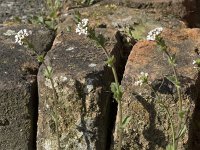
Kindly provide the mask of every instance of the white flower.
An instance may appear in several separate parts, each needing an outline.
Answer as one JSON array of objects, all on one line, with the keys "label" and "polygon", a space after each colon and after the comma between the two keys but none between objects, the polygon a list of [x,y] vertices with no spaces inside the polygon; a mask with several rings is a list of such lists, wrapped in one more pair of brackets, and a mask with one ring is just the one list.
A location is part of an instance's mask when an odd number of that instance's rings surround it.
[{"label": "white flower", "polygon": [[192,65],[196,64],[196,60],[193,60],[192,64],[194,64]]},{"label": "white flower", "polygon": [[87,35],[88,33],[88,26],[87,28],[88,24],[88,19],[82,19],[82,21],[78,23],[76,30],[76,33],[80,34],[79,35],[83,34]]},{"label": "white flower", "polygon": [[162,27],[157,27],[159,28],[156,28],[150,31],[147,36],[147,40],[152,41],[154,41],[155,40],[157,35],[162,34],[160,33],[164,30],[163,29]]},{"label": "white flower", "polygon": [[148,73],[141,72],[138,78],[138,81],[137,81],[133,84],[137,86],[142,86],[143,84],[148,83]]},{"label": "white flower", "polygon": [[27,31],[27,29],[22,29],[24,30],[20,30],[15,36],[15,43],[18,43],[19,45],[23,45],[23,40],[26,36],[27,37],[32,34],[32,33],[31,29],[30,31]]}]

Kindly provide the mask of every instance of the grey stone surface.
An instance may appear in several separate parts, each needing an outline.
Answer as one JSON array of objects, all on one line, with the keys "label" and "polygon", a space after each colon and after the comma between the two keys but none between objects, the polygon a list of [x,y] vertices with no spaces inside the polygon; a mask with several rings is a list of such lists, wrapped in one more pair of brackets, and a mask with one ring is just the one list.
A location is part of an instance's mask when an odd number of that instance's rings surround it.
[{"label": "grey stone surface", "polygon": [[188,15],[194,11],[196,11],[197,5],[197,1],[195,0],[104,0],[107,1],[109,3],[114,3],[118,5],[126,6],[127,7],[139,9],[150,10],[154,12],[160,12],[166,15],[174,15],[182,18],[187,15]]},{"label": "grey stone surface", "polygon": [[125,30],[122,28],[127,27],[132,27],[134,31],[133,30],[133,35],[136,40],[139,36],[139,38],[144,39],[149,31],[157,27],[165,27],[175,29],[182,28],[186,27],[186,24],[175,17],[176,16],[170,15],[163,15],[163,14],[159,12],[155,12],[139,9],[134,9],[114,4],[97,3],[97,4],[88,8],[81,8],[65,12],[62,16],[63,16],[63,22],[58,25],[58,33],[63,32],[65,32],[67,27],[71,26],[72,27],[72,31],[75,31],[72,21],[73,19],[74,11],[78,10],[82,15],[82,18],[88,18],[89,20],[90,25],[99,28],[109,28],[117,30]]},{"label": "grey stone surface", "polygon": [[5,26],[0,28],[0,134],[0,150],[17,150],[21,149],[25,150],[30,149],[36,149],[36,132],[37,110],[38,97],[37,96],[37,82],[36,78],[37,72],[39,65],[36,60],[36,57],[31,54],[26,48],[15,43],[14,35],[10,35],[9,33],[15,32],[15,33],[22,29],[26,28],[33,31],[33,35],[30,36],[30,39],[39,52],[43,52],[47,50],[51,44],[54,36],[51,32],[44,28],[40,27],[36,27],[28,25],[23,25],[19,26]]},{"label": "grey stone surface", "polygon": [[14,19],[14,17],[18,17],[23,19],[27,19],[27,17],[31,15],[35,15],[43,11],[44,11],[45,5],[44,0],[0,0],[0,23],[2,23],[11,19]]},{"label": "grey stone surface", "polygon": [[[51,115],[57,111],[59,122],[58,120],[59,131],[59,138],[62,148],[66,150],[70,149],[75,150],[94,150],[92,149],[103,150],[106,148],[108,124],[110,120],[109,112],[111,99],[110,84],[113,79],[111,71],[105,64],[106,57],[103,50],[94,46],[95,43],[83,36],[73,33],[64,33],[57,36],[55,40],[52,48],[47,54],[45,62],[53,68],[53,79],[55,83],[56,90],[59,98],[57,102],[53,98],[52,87],[48,80],[43,77],[44,66],[40,68],[38,76],[39,100],[39,115],[38,122],[37,145],[38,150],[56,149],[57,146],[54,117]],[[116,32],[111,32],[105,31],[110,37],[108,44],[108,48],[120,61],[120,45],[114,36]],[[52,110],[57,110],[53,112]]]}]

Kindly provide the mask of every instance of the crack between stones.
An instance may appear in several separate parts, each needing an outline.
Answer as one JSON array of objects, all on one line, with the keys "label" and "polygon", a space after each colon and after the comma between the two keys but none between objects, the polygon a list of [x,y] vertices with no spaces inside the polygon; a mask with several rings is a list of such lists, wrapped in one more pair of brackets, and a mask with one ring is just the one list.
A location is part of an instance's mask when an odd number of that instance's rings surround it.
[{"label": "crack between stones", "polygon": [[[39,97],[38,88],[37,75],[40,68],[42,64],[43,63],[40,63],[36,72],[34,75],[36,76],[36,80],[34,84],[33,84],[31,89],[34,90],[30,93],[32,93],[33,101],[32,99],[31,106],[29,106],[33,108],[32,111],[33,111],[32,114],[33,114],[32,119],[33,117],[32,121],[33,129],[32,135],[33,145],[32,144],[28,144],[30,145],[29,148],[34,150],[37,149],[37,125],[38,117],[39,111],[38,113],[39,107]],[[54,36],[52,39],[53,40],[49,43],[44,51],[45,53],[45,55],[44,58],[48,52],[49,51],[51,50],[53,43],[55,39],[56,35],[54,31],[50,31],[53,32]]]},{"label": "crack between stones", "polygon": [[[127,43],[125,43],[123,39],[125,38],[123,34],[119,32],[117,32],[116,35],[117,42],[116,45],[120,45],[116,48],[118,49],[116,50],[120,52],[119,61],[116,62],[117,76],[118,74],[120,85],[123,78],[123,75],[125,70],[126,62],[127,64],[128,57],[131,51],[133,46],[136,42],[134,40],[131,46],[129,45],[128,47]],[[112,149],[113,144],[114,140],[114,132],[116,121],[117,115],[118,105],[114,98],[112,96],[110,99],[111,103],[110,106],[110,110],[109,114],[110,120],[107,132],[107,139],[106,150]]]}]

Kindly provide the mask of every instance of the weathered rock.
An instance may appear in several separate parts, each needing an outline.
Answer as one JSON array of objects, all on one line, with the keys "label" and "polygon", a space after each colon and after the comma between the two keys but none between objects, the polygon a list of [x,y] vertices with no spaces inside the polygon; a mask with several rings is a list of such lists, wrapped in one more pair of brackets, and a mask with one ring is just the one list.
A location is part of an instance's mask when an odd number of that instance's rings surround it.
[{"label": "weathered rock", "polygon": [[[178,121],[177,113],[178,109],[177,94],[176,89],[172,83],[164,77],[174,74],[173,73],[172,69],[167,62],[166,56],[159,50],[154,41],[147,41],[140,41],[134,46],[128,59],[128,60],[122,82],[124,93],[122,102],[123,108],[123,116],[132,116],[130,123],[125,127],[123,137],[123,149],[129,150],[136,149],[147,150],[145,149],[154,150],[165,149],[172,139],[171,135],[172,135],[168,118],[166,113],[159,105],[153,97],[155,96],[152,90],[147,86],[143,86],[139,87],[134,84],[141,72],[145,72],[149,73],[149,80],[153,88],[161,96],[164,103],[168,108],[173,120],[175,128],[177,127]],[[200,149],[198,142],[199,138],[199,126],[198,128],[199,121],[198,116],[193,114],[199,114],[199,110],[194,110],[195,107],[199,109],[199,78],[197,72],[192,63],[196,58],[199,58],[198,51],[200,48],[200,29],[189,29],[173,30],[165,29],[162,35],[166,42],[167,46],[171,49],[169,53],[175,53],[176,55],[178,77],[181,83],[183,99],[183,110],[190,110],[188,113],[188,117],[186,121],[187,127],[187,131],[183,138],[180,141],[178,149]],[[116,134],[117,129],[115,131],[115,142],[119,141]]]},{"label": "weathered rock", "polygon": [[[126,7],[108,4],[97,4],[88,8],[82,8],[71,10],[66,12],[61,16],[63,16],[62,20],[64,20],[63,23],[58,24],[58,33],[63,32],[64,31],[65,33],[67,27],[72,26],[72,22],[74,14],[76,13],[74,13],[77,9],[81,14],[83,19],[84,18],[88,18],[90,22],[90,25],[95,26],[101,28],[107,28],[123,30],[124,27],[130,27],[134,28],[133,35],[135,39],[142,38],[142,39],[147,36],[148,31],[156,27],[160,26],[170,28],[181,28],[185,27],[185,24],[173,16],[165,16],[160,13],[151,12],[147,12],[144,10],[134,9]],[[75,31],[74,27],[72,30]]]},{"label": "weathered rock", "polygon": [[[49,149],[56,149],[58,142],[56,141],[55,120],[52,114],[56,113],[59,119],[58,123],[60,147],[67,150],[69,149],[80,150],[92,149],[103,150],[106,148],[107,135],[109,119],[110,118],[109,113],[111,99],[110,84],[113,79],[113,76],[110,69],[105,63],[106,57],[103,50],[94,46],[95,43],[83,36],[71,32],[67,32],[57,36],[52,48],[48,53],[46,57],[46,63],[53,67],[53,79],[58,97],[58,102],[53,98],[52,87],[48,80],[43,76],[44,66],[40,68],[38,77],[39,91],[39,115],[38,122],[37,145],[38,150]],[[110,37],[107,47],[112,54],[120,61],[120,46],[115,37],[115,32],[106,30],[106,32]],[[105,35],[104,30],[100,31]],[[116,63],[120,65],[120,62]],[[53,112],[52,110],[57,110]]]},{"label": "weathered rock", "polygon": [[38,97],[37,92],[37,83],[36,78],[37,70],[39,65],[36,60],[35,56],[32,56],[30,52],[28,52],[26,48],[15,43],[15,33],[22,29],[27,28],[33,31],[33,34],[30,39],[39,52],[43,52],[48,49],[51,44],[54,35],[45,28],[22,25],[20,26],[9,26],[0,28],[0,77],[0,124],[0,149],[2,150],[21,149],[25,150],[30,149],[36,149],[36,132],[37,110]]},{"label": "weathered rock", "polygon": [[133,8],[150,10],[156,12],[161,12],[166,15],[172,14],[170,15],[175,15],[182,18],[183,17],[191,13],[191,12],[196,10],[196,0],[107,0],[109,3],[113,3],[128,7]]},{"label": "weathered rock", "polygon": [[28,16],[32,15],[36,15],[36,12],[42,12],[43,9],[44,11],[45,5],[45,4],[43,0],[26,1],[22,0],[0,0],[0,23],[3,23],[5,21],[9,21],[7,20],[14,19],[16,17],[18,17],[24,20],[28,18]]}]

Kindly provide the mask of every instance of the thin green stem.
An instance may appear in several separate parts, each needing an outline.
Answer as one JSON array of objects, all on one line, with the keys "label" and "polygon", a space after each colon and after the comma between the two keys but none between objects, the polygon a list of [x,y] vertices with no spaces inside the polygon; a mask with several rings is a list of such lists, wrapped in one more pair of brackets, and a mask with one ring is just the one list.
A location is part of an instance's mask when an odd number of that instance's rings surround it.
[{"label": "thin green stem", "polygon": [[[122,108],[121,99],[116,99],[116,100],[118,103],[119,122],[118,127],[118,133],[119,139],[118,146],[118,150],[121,150],[122,144]],[[119,82],[115,66],[113,65],[111,66],[112,70],[112,71],[116,85],[117,89],[117,93],[118,92],[120,91],[119,87],[120,88]],[[103,50],[106,55],[107,59],[109,60],[111,57],[105,47],[99,43]]]},{"label": "thin green stem", "polygon": [[[182,99],[180,87],[176,86],[178,97],[179,107],[178,118],[179,118],[177,130],[177,135],[178,135],[182,127],[182,117],[180,117],[179,113],[183,112],[182,111]],[[173,66],[172,66],[175,77],[176,78],[176,82],[178,82],[178,78],[176,68]],[[179,148],[178,147],[178,140],[180,139],[176,139],[175,149]]]},{"label": "thin green stem", "polygon": [[[60,144],[59,136],[58,121],[58,116],[57,112],[58,106],[58,95],[56,91],[54,82],[51,76],[49,77],[51,85],[53,90],[53,94],[54,102],[56,103],[54,112],[54,116],[53,116],[55,120],[56,131],[57,143],[58,145],[57,150],[60,150],[61,149]],[[28,39],[24,39],[24,41],[34,53],[38,58],[39,55],[35,49],[33,44],[29,42],[29,40]],[[42,62],[45,68],[45,71],[46,69],[48,75],[52,75],[51,74],[50,70],[49,70],[47,65],[44,60]]]},{"label": "thin green stem", "polygon": [[118,146],[118,150],[121,150],[122,144],[122,107],[121,100],[118,100],[118,102],[119,106],[118,104],[119,110],[119,124],[118,131],[119,141]]},{"label": "thin green stem", "polygon": [[[178,123],[177,132],[176,134],[178,135],[182,127],[182,117],[179,116],[179,113],[183,112],[182,111],[182,99],[181,90],[179,86],[180,85],[175,85],[177,91],[178,97],[179,109],[178,116],[179,119]],[[175,77],[176,83],[179,83],[178,76],[178,74],[175,67],[175,64],[170,64],[172,67],[173,72]],[[176,139],[175,142],[175,150],[178,148],[178,140],[180,139]],[[167,50],[164,51],[168,58],[169,59],[171,59],[171,57],[169,53],[168,54]]]}]

